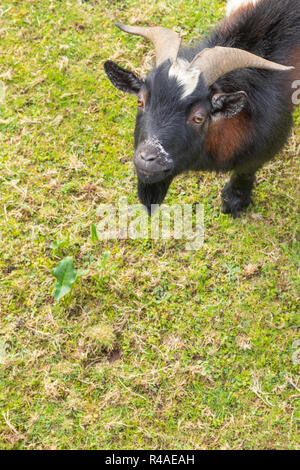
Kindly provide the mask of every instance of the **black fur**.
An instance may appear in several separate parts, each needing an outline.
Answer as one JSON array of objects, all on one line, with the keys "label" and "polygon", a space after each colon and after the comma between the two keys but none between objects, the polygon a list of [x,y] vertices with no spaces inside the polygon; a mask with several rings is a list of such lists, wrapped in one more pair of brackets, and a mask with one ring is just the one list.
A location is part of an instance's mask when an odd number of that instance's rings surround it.
[{"label": "black fur", "polygon": [[120,67],[112,61],[107,61],[104,65],[105,72],[112,83],[116,87],[122,91],[133,94],[137,94],[141,88],[143,82],[136,76],[131,72]]},{"label": "black fur", "polygon": [[240,216],[243,210],[247,208],[252,201],[252,192],[255,179],[254,173],[244,174],[234,173],[229,182],[225,186],[222,192],[222,212],[226,214],[231,214],[235,218]]},{"label": "black fur", "polygon": [[[161,182],[147,185],[139,179],[138,189],[140,200],[150,209],[150,205],[162,202],[173,178],[184,171],[193,170],[224,171],[234,170],[233,176],[224,188],[222,196],[223,202],[222,210],[236,217],[249,205],[256,171],[282,149],[288,137],[292,124],[292,113],[291,90],[292,76],[290,72],[276,72],[254,69],[243,69],[232,72],[220,78],[213,86],[208,89],[200,76],[196,91],[184,100],[180,99],[182,91],[175,78],[169,78],[170,61],[165,62],[151,72],[143,81],[132,73],[120,68],[109,60],[105,65],[106,72],[113,84],[123,91],[138,94],[143,93],[147,95],[146,109],[137,113],[135,133],[135,148],[138,149],[147,139],[156,136],[174,161],[174,170],[172,176]],[[196,54],[206,47],[224,46],[243,49],[270,60],[286,65],[299,65],[299,60],[295,63],[291,63],[293,51],[300,48],[300,0],[261,0],[256,6],[224,20],[208,39],[189,48],[181,48],[179,56],[191,61]],[[243,110],[251,118],[252,134],[243,148],[222,162],[213,155],[206,150],[206,138],[209,125],[213,117],[232,118]],[[195,103],[203,108],[208,116],[200,132],[186,123],[189,113]]]},{"label": "black fur", "polygon": [[151,216],[153,211],[155,210],[155,205],[160,205],[163,201],[166,195],[170,185],[172,178],[163,180],[161,183],[146,184],[140,181],[138,183],[138,195],[143,204],[147,209],[148,214]]}]

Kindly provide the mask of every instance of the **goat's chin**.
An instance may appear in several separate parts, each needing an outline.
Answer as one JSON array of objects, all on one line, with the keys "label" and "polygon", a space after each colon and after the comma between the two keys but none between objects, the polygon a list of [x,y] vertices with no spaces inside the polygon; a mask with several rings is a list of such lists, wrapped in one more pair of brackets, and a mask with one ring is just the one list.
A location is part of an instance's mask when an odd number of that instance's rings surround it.
[{"label": "goat's chin", "polygon": [[138,195],[141,202],[146,208],[150,217],[154,212],[157,207],[152,207],[155,205],[160,205],[164,200],[168,190],[173,178],[169,177],[162,181],[155,183],[151,184],[145,183],[139,180],[138,181]]}]

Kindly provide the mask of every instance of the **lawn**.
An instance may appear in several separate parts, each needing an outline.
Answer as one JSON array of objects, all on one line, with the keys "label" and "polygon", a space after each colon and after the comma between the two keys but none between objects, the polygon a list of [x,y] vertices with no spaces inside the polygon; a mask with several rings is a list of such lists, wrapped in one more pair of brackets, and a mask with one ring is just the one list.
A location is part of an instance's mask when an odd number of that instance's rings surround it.
[{"label": "lawn", "polygon": [[[297,399],[299,405],[299,388],[297,358],[298,285],[297,236],[299,205],[298,185],[300,137],[300,112],[295,113],[296,126],[284,151],[259,173],[253,206],[239,219],[235,220],[220,212],[220,193],[229,176],[204,173],[184,175],[176,179],[166,199],[167,204],[200,202],[205,207],[205,243],[198,251],[186,251],[184,240],[98,240],[91,228],[98,222],[97,208],[101,203],[118,204],[120,194],[137,204],[136,179],[131,161],[136,99],[113,88],[103,72],[103,61],[111,59],[140,73],[149,69],[153,55],[152,47],[140,38],[127,35],[114,28],[114,22],[159,24],[177,29],[187,41],[207,34],[224,14],[225,2],[214,0],[145,1],[2,0],[0,7],[1,62],[0,75],[0,449],[294,449],[300,447],[297,435]],[[52,271],[64,257],[73,257],[75,270],[84,270],[70,292],[58,301],[54,301],[55,281]]]}]

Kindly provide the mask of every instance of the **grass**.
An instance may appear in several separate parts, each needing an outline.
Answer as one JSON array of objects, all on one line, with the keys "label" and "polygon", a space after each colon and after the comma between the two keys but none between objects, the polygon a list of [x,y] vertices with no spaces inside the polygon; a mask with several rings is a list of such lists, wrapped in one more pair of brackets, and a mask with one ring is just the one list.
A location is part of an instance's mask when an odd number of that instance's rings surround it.
[{"label": "grass", "polygon": [[[144,40],[120,33],[112,24],[116,21],[161,24],[181,31],[187,41],[208,32],[224,14],[224,2],[207,0],[151,1],[34,1],[2,0],[0,23],[1,46],[0,187],[0,449],[295,449],[299,444],[297,437],[297,401],[299,394],[297,367],[294,363],[299,307],[297,295],[297,234],[299,198],[296,191],[300,141],[299,137],[300,113],[296,111],[294,132],[282,154],[259,173],[254,204],[241,219],[235,220],[220,213],[220,193],[228,176],[208,174],[186,175],[176,179],[167,197],[166,203],[203,203],[205,210],[205,244],[199,251],[187,252],[183,241],[124,240],[103,242],[91,238],[91,224],[97,224],[96,209],[100,203],[118,203],[121,192],[132,203],[137,203],[136,180],[131,161],[136,101],[112,88],[103,71],[103,62],[109,58],[140,72],[148,69],[154,51]],[[89,270],[59,302],[54,302],[55,280],[51,272],[65,256],[73,256],[75,269]],[[103,263],[103,253],[111,254]]]}]

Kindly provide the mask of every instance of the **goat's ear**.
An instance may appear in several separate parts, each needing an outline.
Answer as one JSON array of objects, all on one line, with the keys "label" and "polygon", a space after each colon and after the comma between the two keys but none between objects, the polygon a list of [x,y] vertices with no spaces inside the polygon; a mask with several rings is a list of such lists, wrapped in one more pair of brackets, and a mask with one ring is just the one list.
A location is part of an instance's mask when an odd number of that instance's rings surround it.
[{"label": "goat's ear", "polygon": [[217,93],[213,95],[211,100],[212,108],[212,113],[215,117],[220,118],[232,118],[239,114],[242,110],[246,104],[248,96],[246,92],[242,91],[232,93]]},{"label": "goat's ear", "polygon": [[117,88],[122,91],[133,94],[138,94],[144,82],[132,72],[124,69],[120,67],[112,61],[105,61],[104,68],[107,75],[112,84]]}]

